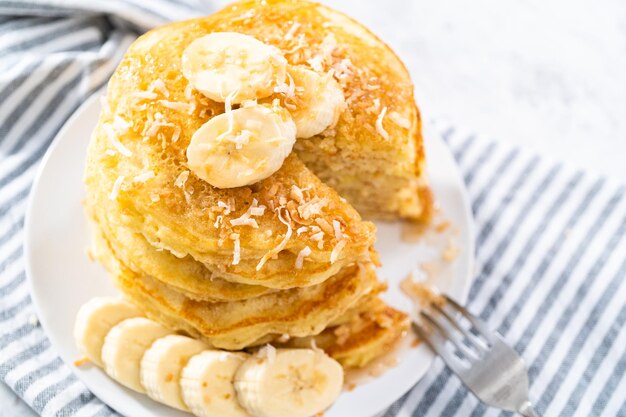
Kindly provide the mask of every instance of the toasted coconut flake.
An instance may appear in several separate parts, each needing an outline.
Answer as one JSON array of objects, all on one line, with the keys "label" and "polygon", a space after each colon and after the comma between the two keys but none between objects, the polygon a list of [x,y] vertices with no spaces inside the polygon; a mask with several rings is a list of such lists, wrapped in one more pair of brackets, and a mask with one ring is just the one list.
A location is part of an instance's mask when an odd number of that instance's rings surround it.
[{"label": "toasted coconut flake", "polygon": [[282,217],[281,212],[281,208],[277,209],[278,217],[279,221],[287,226],[287,230],[283,239],[276,247],[269,251],[265,254],[257,265],[256,270],[259,271],[267,261],[273,256],[283,250],[292,235],[291,219],[287,210],[285,210],[286,215],[289,221],[287,221]]},{"label": "toasted coconut flake", "polygon": [[345,239],[344,239],[340,241],[339,241],[335,247],[333,249],[331,253],[330,260],[331,264],[332,264],[336,261],[347,243]]},{"label": "toasted coconut flake", "polygon": [[300,188],[296,185],[292,185],[290,193],[290,197],[297,202],[300,203],[304,200],[304,195],[302,189]]},{"label": "toasted coconut flake", "polygon": [[307,220],[313,216],[321,214],[323,208],[327,206],[329,201],[325,197],[320,199],[319,197],[315,196],[314,198],[305,203],[301,204],[298,208],[298,212],[301,218]]},{"label": "toasted coconut flake", "polygon": [[258,223],[250,216],[262,216],[265,210],[265,206],[258,206],[258,199],[254,198],[251,205],[246,212],[236,219],[230,220],[231,225],[236,226],[250,226],[254,228],[258,228]]},{"label": "toasted coconut flake", "polygon": [[218,229],[223,220],[223,216],[222,215],[218,215],[214,224],[214,228]]},{"label": "toasted coconut flake", "polygon": [[149,87],[149,91],[157,91],[164,95],[165,97],[169,97],[170,94],[164,82],[160,79],[156,79],[151,83]]},{"label": "toasted coconut flake", "polygon": [[150,170],[138,175],[133,178],[133,182],[145,183],[148,180],[155,177],[155,173],[151,170]]},{"label": "toasted coconut flake", "polygon": [[266,344],[266,345],[262,347],[257,351],[256,355],[257,357],[267,359],[270,364],[274,362],[276,358],[276,348],[270,344]]},{"label": "toasted coconut flake", "polygon": [[118,177],[114,183],[110,194],[109,197],[110,200],[116,200],[119,194],[119,192],[125,177],[123,176],[118,176]]},{"label": "toasted coconut flake", "polygon": [[140,99],[144,100],[153,100],[157,98],[158,96],[155,92],[151,91],[140,91],[133,93],[133,96]]},{"label": "toasted coconut flake", "polygon": [[188,83],[184,90],[184,96],[186,100],[191,101],[194,99],[193,94],[193,85],[192,87],[191,83]]},{"label": "toasted coconut flake", "polygon": [[333,223],[333,227],[335,236],[335,238],[339,241],[343,239],[343,234],[341,230],[341,224],[338,220],[334,219],[332,223]]},{"label": "toasted coconut flake", "polygon": [[320,231],[320,232],[313,234],[311,237],[312,240],[317,242],[318,249],[322,250],[324,243],[323,239],[324,237],[324,232]]},{"label": "toasted coconut flake", "polygon": [[189,103],[178,102],[165,100],[160,100],[157,102],[167,108],[174,110],[186,112],[188,112],[191,106]]},{"label": "toasted coconut flake", "polygon": [[307,60],[307,62],[314,71],[319,72],[323,72],[324,70],[324,59],[322,55],[318,54]]},{"label": "toasted coconut flake", "polygon": [[325,232],[323,233],[331,234],[331,236],[334,232],[334,231],[333,227],[329,224],[327,220],[321,217],[319,217],[315,219],[316,224]]},{"label": "toasted coconut flake", "polygon": [[310,229],[306,226],[303,226],[299,228],[296,231],[297,235],[300,235],[305,232],[309,230]]},{"label": "toasted coconut flake", "polygon": [[298,253],[297,258],[295,264],[295,268],[298,269],[302,269],[305,258],[311,254],[312,250],[307,246],[304,248]]},{"label": "toasted coconut flake", "polygon": [[223,214],[226,215],[230,214],[231,212],[235,210],[235,208],[233,204],[227,203],[224,202],[220,200],[217,204],[219,205],[217,206],[223,210]]},{"label": "toasted coconut flake", "polygon": [[236,233],[231,233],[230,237],[234,242],[233,256],[232,265],[238,265],[240,261],[241,252],[240,243],[240,235]]},{"label": "toasted coconut flake", "polygon": [[123,155],[127,157],[132,156],[132,152],[120,142],[118,138],[118,134],[110,123],[104,123],[103,127],[111,143],[118,152]]},{"label": "toasted coconut flake", "polygon": [[300,23],[296,22],[294,22],[287,33],[285,34],[284,39],[287,40],[291,40],[301,26]]},{"label": "toasted coconut flake", "polygon": [[191,172],[187,170],[180,173],[175,181],[174,185],[182,189],[187,181],[189,177],[190,173]]},{"label": "toasted coconut flake", "polygon": [[400,127],[402,128],[409,129],[411,128],[411,122],[409,119],[404,117],[397,112],[393,111],[388,114],[390,120]]},{"label": "toasted coconut flake", "polygon": [[376,123],[376,130],[384,139],[388,141],[389,140],[389,136],[388,132],[384,129],[382,122],[385,115],[387,111],[387,107],[385,106],[380,113],[377,118]]},{"label": "toasted coconut flake", "polygon": [[176,143],[179,140],[181,132],[181,128],[179,126],[175,126],[174,131],[174,132],[171,139],[172,143]]}]

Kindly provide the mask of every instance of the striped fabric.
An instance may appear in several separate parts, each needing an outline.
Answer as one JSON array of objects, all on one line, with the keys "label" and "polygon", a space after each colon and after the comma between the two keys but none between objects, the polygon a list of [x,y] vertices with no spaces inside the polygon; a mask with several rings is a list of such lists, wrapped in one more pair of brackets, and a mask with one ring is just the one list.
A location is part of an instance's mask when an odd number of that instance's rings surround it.
[{"label": "striped fabric", "polygon": [[[624,186],[480,137],[442,126],[442,130],[461,168],[470,194],[477,230],[477,264],[475,281],[470,292],[469,308],[498,329],[525,358],[530,367],[531,395],[540,413],[546,416],[626,416],[626,379],[626,202]],[[89,0],[0,1],[0,377],[38,413],[47,416],[106,416],[114,412],[89,393],[58,357],[36,321],[25,280],[22,252],[22,229],[26,199],[38,162],[59,128],[82,101],[107,80],[121,54],[139,32],[170,19],[179,19],[206,12],[206,7],[181,0]],[[381,416],[493,416],[504,414],[480,404],[438,358],[422,381]]]}]

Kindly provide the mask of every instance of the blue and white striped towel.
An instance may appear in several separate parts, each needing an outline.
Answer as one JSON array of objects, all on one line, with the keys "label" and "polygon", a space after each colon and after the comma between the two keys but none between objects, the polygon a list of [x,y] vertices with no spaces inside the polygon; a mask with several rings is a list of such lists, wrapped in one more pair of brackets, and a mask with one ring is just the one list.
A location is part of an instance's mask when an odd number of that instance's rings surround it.
[{"label": "blue and white striped towel", "polygon": [[[544,416],[626,416],[626,202],[624,186],[458,130],[441,128],[465,176],[477,225],[477,273],[470,295],[469,308],[490,323],[523,355],[530,367],[531,395]],[[172,19],[180,19],[207,12],[210,7],[187,0],[90,0],[50,0],[0,1],[0,377],[39,414],[46,416],[101,416],[114,414],[80,383],[58,357],[42,330],[36,324],[25,278],[22,250],[25,202],[38,162],[59,128],[81,102],[106,81],[126,47],[139,32]],[[438,359],[422,381],[382,416],[477,416],[502,414],[479,403]]]}]

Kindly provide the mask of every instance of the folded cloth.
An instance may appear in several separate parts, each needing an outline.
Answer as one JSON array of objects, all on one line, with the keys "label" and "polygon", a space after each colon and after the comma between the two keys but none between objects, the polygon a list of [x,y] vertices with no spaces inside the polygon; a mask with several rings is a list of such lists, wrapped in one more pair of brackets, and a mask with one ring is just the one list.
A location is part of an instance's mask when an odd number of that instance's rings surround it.
[{"label": "folded cloth", "polygon": [[[542,415],[626,416],[626,241],[626,204],[623,185],[546,160],[535,155],[439,124],[463,173],[472,204],[477,230],[476,276],[470,294],[469,309],[488,321],[525,357],[530,369],[531,395]],[[37,322],[25,280],[22,229],[26,199],[39,161],[57,131],[80,103],[107,80],[127,46],[141,31],[170,20],[208,13],[207,6],[182,0],[110,0],[0,1],[0,377],[41,416],[110,415],[115,413],[91,394],[58,357]],[[501,414],[480,404],[462,385],[438,359],[425,377],[382,416],[478,416]]]}]

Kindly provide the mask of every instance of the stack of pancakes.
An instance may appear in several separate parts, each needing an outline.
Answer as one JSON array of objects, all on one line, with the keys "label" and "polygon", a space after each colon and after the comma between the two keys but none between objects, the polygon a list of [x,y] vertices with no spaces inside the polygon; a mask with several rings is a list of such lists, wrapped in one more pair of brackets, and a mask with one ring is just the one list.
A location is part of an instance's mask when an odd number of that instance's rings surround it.
[{"label": "stack of pancakes", "polygon": [[[361,218],[359,211],[373,217],[427,220],[431,201],[423,175],[423,157],[419,118],[407,72],[390,49],[357,23],[323,6],[299,1],[251,1],[239,3],[207,18],[171,24],[145,34],[132,45],[110,81],[104,106],[89,147],[85,181],[87,191],[86,208],[94,227],[94,256],[104,265],[122,291],[150,317],[170,327],[203,340],[217,348],[236,350],[267,343],[299,346],[313,341],[346,366],[362,366],[388,349],[407,328],[406,315],[387,306],[378,296],[386,287],[376,278],[375,225]],[[290,64],[308,64],[315,70],[332,71],[341,83],[348,106],[335,127],[311,139],[300,140],[279,171],[264,180],[245,187],[218,189],[203,181],[187,168],[186,150],[195,131],[212,117],[225,112],[223,103],[214,102],[191,88],[181,71],[180,55],[192,40],[217,30],[246,33],[283,50]]]}]

